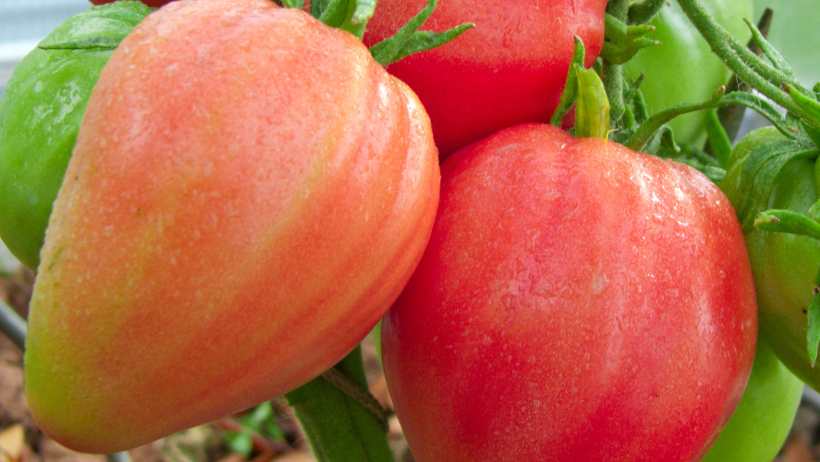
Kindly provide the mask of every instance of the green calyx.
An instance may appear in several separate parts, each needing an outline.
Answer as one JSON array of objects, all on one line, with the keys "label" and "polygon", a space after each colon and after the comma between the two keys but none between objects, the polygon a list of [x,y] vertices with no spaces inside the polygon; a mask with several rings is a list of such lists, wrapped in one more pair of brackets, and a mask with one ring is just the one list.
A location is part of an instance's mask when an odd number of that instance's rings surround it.
[{"label": "green calyx", "polygon": [[551,118],[551,124],[560,127],[565,116],[574,105],[575,109],[575,122],[574,135],[581,137],[588,137],[604,139],[608,138],[610,127],[610,105],[606,90],[600,77],[594,69],[584,69],[585,54],[585,47],[581,39],[576,36],[574,54],[568,73],[564,89],[559,100],[559,104]]},{"label": "green calyx", "polygon": [[[443,32],[424,31],[419,29],[433,13],[437,4],[436,0],[428,0],[426,6],[392,36],[372,46],[370,50],[377,62],[386,66],[413,54],[433,49],[449,42],[474,26],[470,23],[464,23]],[[361,39],[365,32],[367,24],[374,14],[378,0],[317,0],[311,2],[311,15],[329,26],[347,31]],[[304,7],[304,0],[281,0],[282,6],[300,9]]]},{"label": "green calyx", "polygon": [[605,15],[606,39],[601,54],[604,60],[612,64],[623,64],[630,60],[637,52],[644,48],[652,46],[656,46],[661,43],[651,37],[655,31],[655,27],[647,24],[629,25],[609,13]]}]

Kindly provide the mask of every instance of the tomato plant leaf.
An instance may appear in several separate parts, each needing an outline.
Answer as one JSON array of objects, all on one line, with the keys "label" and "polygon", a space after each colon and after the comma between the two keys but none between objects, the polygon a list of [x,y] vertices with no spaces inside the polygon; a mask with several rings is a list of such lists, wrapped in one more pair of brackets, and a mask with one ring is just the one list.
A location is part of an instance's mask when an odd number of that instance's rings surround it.
[{"label": "tomato plant leaf", "polygon": [[443,32],[417,31],[434,12],[436,5],[436,0],[428,0],[427,5],[392,36],[373,45],[370,49],[375,60],[385,66],[402,59],[412,54],[438,47],[454,39],[475,25],[467,22]]},{"label": "tomato plant leaf", "polygon": [[605,19],[606,32],[605,35],[605,42],[601,54],[604,60],[611,64],[623,64],[630,60],[637,52],[644,48],[652,46],[658,46],[660,42],[650,37],[655,31],[655,27],[647,24],[633,25],[628,25],[611,14],[606,14]]},{"label": "tomato plant leaf", "polygon": [[[313,447],[314,452],[319,462],[351,461],[392,462],[393,458],[386,437],[386,429],[383,422],[356,400],[322,377],[319,377],[286,395],[288,402],[294,409]],[[342,373],[364,390],[367,386],[360,348],[357,348],[334,367],[338,372]]]},{"label": "tomato plant leaf", "polygon": [[225,440],[232,453],[240,454],[246,457],[250,455],[253,448],[252,437],[247,431],[235,432],[232,431],[225,434]]},{"label": "tomato plant leaf", "polygon": [[289,8],[295,8],[300,9],[304,8],[304,0],[281,0],[282,7],[283,6]]},{"label": "tomato plant leaf", "polygon": [[758,214],[768,208],[770,198],[780,173],[791,160],[816,158],[818,154],[817,150],[801,140],[773,140],[768,142],[761,142],[751,150],[742,165],[735,204],[738,216],[745,231],[752,229]]}]

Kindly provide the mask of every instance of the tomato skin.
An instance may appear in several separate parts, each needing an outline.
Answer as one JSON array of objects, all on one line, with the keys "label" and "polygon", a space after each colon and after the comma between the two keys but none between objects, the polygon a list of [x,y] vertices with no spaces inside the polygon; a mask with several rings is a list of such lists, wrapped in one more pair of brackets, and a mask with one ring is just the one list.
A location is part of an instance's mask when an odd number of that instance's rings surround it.
[{"label": "tomato skin", "polygon": [[116,50],[95,87],[49,225],[31,307],[25,371],[27,401],[38,424],[62,444],[86,452],[108,452],[136,446],[174,431],[237,411],[301,385],[338,361],[360,341],[397,297],[424,250],[436,212],[439,184],[438,158],[428,120],[419,101],[406,86],[388,74],[353,35],[327,27],[300,10],[280,8],[268,0],[177,1],[151,14]]},{"label": "tomato skin", "polygon": [[[428,30],[443,30],[467,22],[475,23],[475,27],[450,43],[430,51],[415,55],[390,66],[388,70],[405,82],[418,94],[431,117],[437,144],[443,156],[492,132],[520,123],[548,120],[557,105],[574,49],[573,34],[580,35],[587,47],[587,64],[591,64],[598,55],[603,44],[605,0],[532,0],[523,2],[448,0],[440,3],[424,27]],[[424,6],[426,0],[380,0],[375,14],[368,26],[365,43],[373,44],[391,35]]]},{"label": "tomato skin", "polygon": [[[111,56],[110,50],[45,50],[37,48],[26,56],[16,68],[8,83],[0,103],[0,237],[15,256],[31,268],[36,268],[49,216],[75,142],[87,101],[103,67]],[[71,17],[51,33],[40,45],[79,41],[90,38],[120,41],[151,11],[139,2],[121,2],[114,5],[95,8]]]},{"label": "tomato skin", "polygon": [[[643,73],[644,77],[641,87],[649,110],[652,114],[678,105],[705,101],[711,98],[720,86],[728,82],[731,72],[711,50],[709,46],[689,20],[676,2],[666,2],[659,15],[650,23],[656,27],[654,37],[661,45],[643,49],[623,67],[629,79],[635,79]],[[706,0],[701,3],[718,23],[725,27],[732,36],[744,43],[748,41],[750,33],[743,21],[746,17],[754,22],[754,0]],[[670,124],[679,142],[693,144],[702,144],[706,138],[706,112],[697,112],[676,118]]]},{"label": "tomato skin", "polygon": [[576,140],[551,126],[527,125],[508,129],[456,153],[443,164],[441,200],[430,243],[412,279],[382,323],[383,357],[388,385],[410,446],[417,461],[694,461],[701,455],[740,399],[752,365],[757,327],[753,284],[741,231],[729,202],[711,182],[689,167],[644,155],[602,140]]},{"label": "tomato skin", "polygon": [[[766,337],[782,362],[811,387],[820,390],[820,369],[811,367],[808,357],[806,344],[807,322],[805,310],[811,301],[817,272],[820,267],[820,242],[808,237],[754,230],[750,230],[746,235],[747,245],[755,279],[760,310],[761,334]],[[790,162],[781,173],[769,202],[769,208],[793,210],[804,213],[820,198],[820,183],[816,159],[797,159]],[[764,145],[776,145],[787,141],[773,126],[753,131],[737,144],[733,152],[726,178],[721,186],[733,202],[739,203],[740,197],[738,181],[747,157],[752,149]]]},{"label": "tomato skin", "polygon": [[782,364],[764,339],[758,338],[755,361],[750,378],[739,405],[702,462],[723,462],[733,460],[748,462],[770,462],[775,459],[788,436],[800,402],[804,385],[802,381],[795,376]]}]

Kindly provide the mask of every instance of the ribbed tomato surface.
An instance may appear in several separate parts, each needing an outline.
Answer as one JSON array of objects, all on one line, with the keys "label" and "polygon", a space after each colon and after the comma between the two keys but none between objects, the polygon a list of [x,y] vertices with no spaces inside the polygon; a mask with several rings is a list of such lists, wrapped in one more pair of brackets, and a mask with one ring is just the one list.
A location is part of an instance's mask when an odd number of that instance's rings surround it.
[{"label": "ribbed tomato surface", "polygon": [[374,61],[365,47],[350,34],[328,28],[300,10],[282,9],[269,0],[177,1],[150,15],[116,50],[94,89],[72,158],[51,217],[32,304],[26,363],[26,394],[36,421],[63,444],[82,451],[111,451],[136,446],[166,434],[240,410],[294,388],[330,367],[357,344],[398,296],[424,251],[434,219],[439,189],[438,158],[426,114],[413,93]]},{"label": "ribbed tomato surface", "polygon": [[577,140],[551,126],[525,125],[503,131],[454,154],[442,167],[441,201],[431,241],[411,280],[383,324],[384,365],[389,388],[412,451],[419,462],[530,461],[696,461],[740,400],[753,360],[757,328],[755,295],[742,233],[728,200],[708,179],[690,167],[637,153],[614,143],[591,139]]}]

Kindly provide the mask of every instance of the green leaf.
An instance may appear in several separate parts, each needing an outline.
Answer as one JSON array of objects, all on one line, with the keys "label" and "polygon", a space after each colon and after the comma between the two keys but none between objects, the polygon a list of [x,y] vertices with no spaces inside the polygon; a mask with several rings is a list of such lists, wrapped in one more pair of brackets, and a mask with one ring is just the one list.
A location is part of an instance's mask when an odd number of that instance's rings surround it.
[{"label": "green leaf", "polygon": [[818,271],[815,283],[814,295],[810,304],[807,309],[808,326],[807,331],[807,341],[808,355],[812,368],[816,365],[818,353],[818,347],[820,344],[820,271]]},{"label": "green leaf", "polygon": [[[311,3],[311,14],[325,24],[332,27],[348,31],[360,39],[363,37],[366,26],[374,13],[376,5],[376,0],[319,0]],[[302,8],[304,0],[288,0],[286,6]]]},{"label": "green leaf", "polygon": [[330,1],[331,0],[311,0],[311,15],[318,19],[321,17],[322,13],[327,7]]},{"label": "green leaf", "polygon": [[250,455],[253,449],[252,436],[247,432],[227,432],[225,435],[225,439],[231,452],[241,454],[246,457]]},{"label": "green leaf", "polygon": [[[361,461],[376,462],[393,462],[392,453],[387,442],[386,431],[383,421],[359,402],[348,395],[322,377],[318,377],[307,384],[287,394],[288,401],[293,407],[319,462]],[[364,390],[368,389],[359,347],[334,368]]]},{"label": "green leaf", "polygon": [[551,118],[550,122],[553,126],[560,127],[564,118],[575,102],[577,95],[577,82],[576,67],[583,68],[585,61],[585,47],[581,38],[576,35],[574,38],[575,46],[572,61],[569,68],[564,88],[560,97],[559,103]]},{"label": "green leaf", "polygon": [[474,26],[475,24],[465,23],[443,32],[417,31],[434,12],[436,5],[436,0],[428,0],[427,5],[392,36],[372,46],[370,50],[375,60],[385,66],[400,60],[412,54],[438,47],[454,39]]},{"label": "green leaf", "polygon": [[623,64],[630,60],[637,52],[644,48],[660,45],[660,42],[651,38],[655,31],[655,27],[647,24],[635,25],[628,25],[611,14],[607,13],[605,17],[605,24],[606,30],[605,35],[606,39],[601,54],[604,60],[611,64]]},{"label": "green leaf", "polygon": [[273,416],[273,409],[270,402],[264,402],[256,407],[251,414],[248,415],[246,420],[243,420],[243,423],[255,430],[259,430],[264,422],[272,418]]},{"label": "green leaf", "polygon": [[281,0],[281,5],[287,8],[303,9],[304,7],[304,0]]},{"label": "green leaf", "polygon": [[751,150],[742,166],[736,195],[737,199],[736,209],[744,230],[752,229],[758,214],[768,208],[769,200],[781,172],[791,160],[817,158],[817,150],[798,140],[776,139],[766,142],[761,142]]}]

